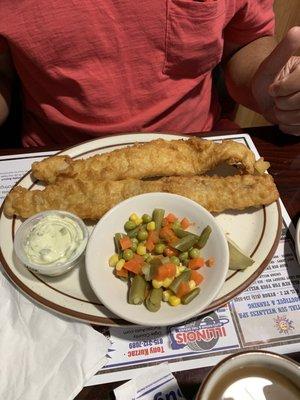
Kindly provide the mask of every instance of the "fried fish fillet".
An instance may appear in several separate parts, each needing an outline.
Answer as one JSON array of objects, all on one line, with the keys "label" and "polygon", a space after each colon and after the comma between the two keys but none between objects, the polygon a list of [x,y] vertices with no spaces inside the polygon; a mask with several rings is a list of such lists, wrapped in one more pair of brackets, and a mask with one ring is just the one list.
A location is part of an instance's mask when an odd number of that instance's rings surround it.
[{"label": "fried fish fillet", "polygon": [[[160,139],[141,144],[137,144],[107,153],[96,155],[86,159],[74,160],[68,156],[54,156],[39,162],[33,162],[32,171],[34,177],[47,183],[53,183],[59,177],[71,177],[83,180],[93,179],[104,180],[118,180],[132,178],[140,179],[150,177],[173,176],[190,176],[204,173],[225,162],[231,165],[238,165],[247,173],[252,174],[263,171],[268,168],[269,164],[264,162],[257,164],[253,153],[243,144],[230,140],[219,143],[194,137],[187,140],[176,140],[168,141]],[[260,165],[260,169],[256,169],[256,165]]]},{"label": "fried fish fillet", "polygon": [[84,219],[98,219],[113,206],[126,199],[136,195],[152,192],[165,192],[177,194],[190,198],[212,212],[220,212],[230,209],[240,210],[253,206],[267,205],[278,199],[278,192],[271,176],[264,173],[264,175],[238,175],[225,177],[209,176],[177,177],[166,177],[151,181],[146,181],[135,179],[131,179],[116,181],[99,181],[91,179],[83,181],[78,179],[68,178],[58,179],[56,183],[46,186],[44,190],[28,190],[19,186],[15,187],[8,196],[5,202],[4,211],[7,216],[15,215],[26,218],[38,212],[53,209],[64,210],[74,213]]}]

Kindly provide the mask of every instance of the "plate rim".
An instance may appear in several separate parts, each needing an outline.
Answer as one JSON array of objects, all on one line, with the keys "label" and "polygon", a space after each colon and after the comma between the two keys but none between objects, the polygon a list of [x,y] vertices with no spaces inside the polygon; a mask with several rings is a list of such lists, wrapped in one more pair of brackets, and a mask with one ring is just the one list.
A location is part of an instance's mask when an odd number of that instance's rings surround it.
[{"label": "plate rim", "polygon": [[[135,324],[124,320],[117,316],[109,317],[103,317],[86,313],[68,308],[56,303],[41,296],[24,283],[19,278],[12,270],[6,261],[0,245],[0,261],[5,272],[13,283],[27,296],[31,298],[48,309],[56,312],[64,316],[70,317],[96,325],[105,326],[130,326]],[[280,203],[280,198],[276,202],[278,214],[277,229],[274,241],[272,246],[265,258],[255,272],[239,286],[228,294],[223,296],[219,299],[213,301],[209,307],[202,311],[200,315],[206,314],[226,305],[231,300],[253,283],[257,277],[261,274],[268,265],[272,258],[278,246],[280,240],[282,229],[282,213]],[[99,141],[105,139],[135,135],[139,135],[142,133],[134,132],[129,132],[116,135],[106,135],[99,138],[93,139],[71,146],[56,153],[49,157],[53,157],[69,151],[85,144]],[[144,135],[166,135],[177,138],[187,137],[191,137],[191,135],[184,134],[156,132],[145,132]],[[30,169],[14,184],[10,191],[29,175],[30,175],[32,170]],[[0,219],[4,215],[3,210],[6,196],[0,208]],[[32,184],[36,184],[39,180],[35,180]],[[208,136],[201,136],[202,139]],[[227,140],[233,140],[231,138]],[[242,133],[241,135],[246,135]]]}]

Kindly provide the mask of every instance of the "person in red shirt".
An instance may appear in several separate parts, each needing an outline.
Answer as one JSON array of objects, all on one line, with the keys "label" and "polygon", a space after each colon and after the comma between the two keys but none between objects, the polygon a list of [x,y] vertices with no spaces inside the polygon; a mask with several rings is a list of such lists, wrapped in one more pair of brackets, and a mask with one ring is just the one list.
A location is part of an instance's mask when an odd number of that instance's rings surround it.
[{"label": "person in red shirt", "polygon": [[300,27],[293,27],[284,40],[278,46],[274,38],[273,0],[146,0],[139,2],[128,0],[117,1],[77,0],[32,0],[22,1],[0,0],[0,123],[4,121],[9,111],[11,85],[15,73],[20,78],[23,104],[23,146],[34,146],[58,144],[68,145],[110,133],[133,132],[195,132],[211,130],[220,116],[220,107],[212,78],[212,70],[221,62],[224,68],[228,91],[234,100],[261,113],[269,120],[278,124],[283,131],[293,134],[300,134],[300,59],[292,56],[300,46]]}]

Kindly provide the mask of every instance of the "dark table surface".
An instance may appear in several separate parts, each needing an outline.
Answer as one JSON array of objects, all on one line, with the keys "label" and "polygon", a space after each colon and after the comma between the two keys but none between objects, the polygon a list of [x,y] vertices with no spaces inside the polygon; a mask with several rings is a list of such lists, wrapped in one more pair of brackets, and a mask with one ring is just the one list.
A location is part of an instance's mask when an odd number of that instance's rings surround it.
[{"label": "dark table surface", "polygon": [[[289,136],[282,133],[275,127],[258,127],[254,128],[243,129],[243,132],[250,134],[255,145],[261,156],[271,163],[269,171],[273,176],[283,202],[295,226],[300,216],[300,137]],[[174,374],[177,379],[181,389],[188,400],[193,398],[206,374],[209,372],[210,368],[201,368],[188,371],[181,371]],[[76,400],[99,400],[114,399],[112,391],[115,387],[119,386],[121,382],[112,383],[88,387],[83,388],[76,398]],[[24,149],[0,149],[0,154],[14,154],[24,152]],[[299,352],[288,355],[300,363],[300,345]],[[56,150],[55,148],[40,148],[36,149],[26,149],[26,151],[33,151]],[[214,132],[209,134],[205,133],[204,136],[212,136],[218,134],[224,134],[224,132]],[[237,133],[237,131],[225,132],[229,134]]]}]

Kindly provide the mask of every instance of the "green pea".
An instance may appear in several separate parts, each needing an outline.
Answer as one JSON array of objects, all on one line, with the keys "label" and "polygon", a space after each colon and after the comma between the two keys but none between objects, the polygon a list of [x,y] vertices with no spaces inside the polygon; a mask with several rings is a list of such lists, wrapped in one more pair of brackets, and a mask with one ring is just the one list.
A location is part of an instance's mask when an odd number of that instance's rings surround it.
[{"label": "green pea", "polygon": [[131,250],[135,253],[137,249],[137,246],[139,246],[135,243],[133,243],[131,247]]},{"label": "green pea", "polygon": [[189,257],[189,256],[188,252],[182,252],[179,256],[180,261],[184,262],[183,261],[188,259]]},{"label": "green pea", "polygon": [[152,217],[151,216],[147,214],[143,214],[142,218],[143,222],[144,223],[148,223],[152,221]]},{"label": "green pea", "polygon": [[194,259],[195,258],[201,257],[200,256],[200,250],[196,248],[192,248],[189,252],[189,256]]},{"label": "green pea", "polygon": [[181,265],[180,264],[180,261],[178,257],[174,256],[173,255],[170,259],[170,262],[176,265],[177,266]]},{"label": "green pea", "polygon": [[148,236],[148,232],[145,230],[141,230],[139,231],[137,236],[138,240],[142,241],[146,240]]},{"label": "green pea", "polygon": [[146,262],[150,261],[151,255],[148,253],[147,253],[143,255],[144,261]]},{"label": "green pea", "polygon": [[166,246],[166,245],[162,243],[158,243],[160,244],[156,244],[154,248],[154,252],[157,254],[163,254],[164,250]]},{"label": "green pea", "polygon": [[176,220],[172,225],[172,229],[175,231],[177,229],[181,229],[181,225],[179,220]]},{"label": "green pea", "polygon": [[129,231],[130,231],[136,228],[136,224],[132,221],[128,220],[128,222],[127,220],[124,226],[124,228],[126,232]]},{"label": "green pea", "polygon": [[123,251],[123,259],[126,261],[128,261],[132,259],[134,254],[132,250],[131,249],[127,249]]}]

